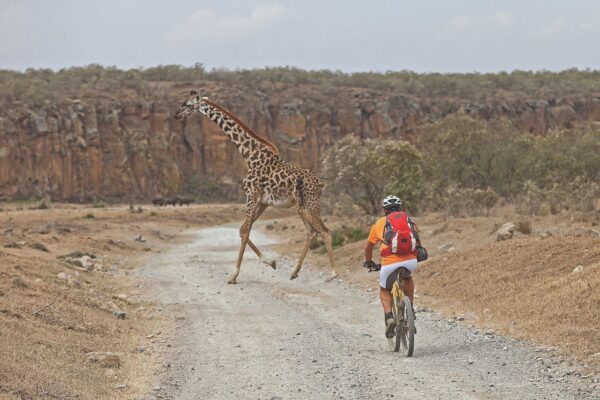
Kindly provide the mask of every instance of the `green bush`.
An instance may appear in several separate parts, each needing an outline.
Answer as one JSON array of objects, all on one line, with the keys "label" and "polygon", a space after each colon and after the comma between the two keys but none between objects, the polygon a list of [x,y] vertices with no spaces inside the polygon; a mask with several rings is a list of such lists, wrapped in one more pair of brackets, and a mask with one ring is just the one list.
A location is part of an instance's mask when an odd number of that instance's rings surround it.
[{"label": "green bush", "polygon": [[356,242],[358,241],[367,239],[369,232],[366,230],[360,227],[351,227],[344,230],[344,234],[348,243]]},{"label": "green bush", "polygon": [[[331,232],[332,242],[332,247],[335,249],[347,244],[353,243],[358,241],[365,240],[368,236],[369,232],[361,227],[352,226],[354,227],[343,226],[339,229],[336,229]],[[310,245],[310,249],[315,250],[319,253],[327,252],[322,239],[319,238],[314,238]]]},{"label": "green bush", "polygon": [[428,183],[427,206],[433,209],[446,209],[451,215],[486,215],[501,195],[515,203],[518,212],[525,214],[556,213],[569,209],[585,212],[592,211],[599,192],[600,176],[600,129],[592,125],[571,130],[550,132],[547,136],[539,137],[517,130],[511,123],[501,120],[488,122],[476,120],[464,115],[452,115],[438,122],[424,127],[419,143],[421,151],[426,155],[424,172]]},{"label": "green bush", "polygon": [[332,245],[334,249],[340,247],[345,243],[346,239],[344,233],[338,230],[331,231]]}]

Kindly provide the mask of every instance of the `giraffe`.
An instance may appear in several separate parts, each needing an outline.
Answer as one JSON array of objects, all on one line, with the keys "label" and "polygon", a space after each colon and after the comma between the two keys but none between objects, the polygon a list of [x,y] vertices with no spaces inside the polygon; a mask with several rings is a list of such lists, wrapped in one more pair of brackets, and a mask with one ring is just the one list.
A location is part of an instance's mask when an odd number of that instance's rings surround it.
[{"label": "giraffe", "polygon": [[309,170],[291,165],[282,159],[276,146],[271,142],[255,133],[229,111],[205,97],[200,97],[196,91],[191,91],[191,96],[181,106],[173,118],[177,119],[184,118],[195,112],[203,114],[219,126],[238,149],[248,168],[248,173],[243,182],[243,189],[246,195],[246,218],[240,229],[241,241],[235,271],[228,283],[236,284],[246,246],[248,245],[264,263],[276,269],[276,262],[265,257],[250,239],[250,232],[253,224],[268,206],[295,207],[307,230],[306,241],[290,280],[297,278],[312,240],[319,234],[323,240],[328,253],[331,270],[329,281],[338,276],[334,263],[331,234],[320,217],[320,199],[323,186],[323,182]]}]

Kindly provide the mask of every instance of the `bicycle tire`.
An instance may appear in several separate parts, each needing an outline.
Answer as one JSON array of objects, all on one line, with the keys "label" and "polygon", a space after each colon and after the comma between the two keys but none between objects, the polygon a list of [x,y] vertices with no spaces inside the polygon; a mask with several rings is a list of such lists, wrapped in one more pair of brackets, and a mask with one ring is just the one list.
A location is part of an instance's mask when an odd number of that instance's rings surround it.
[{"label": "bicycle tire", "polygon": [[396,326],[395,330],[393,352],[399,352],[401,345],[402,338],[400,334],[401,328],[401,320],[400,316],[402,312],[402,306],[401,302],[398,298],[394,298],[393,309],[394,318],[396,322]]},{"label": "bicycle tire", "polygon": [[406,357],[412,357],[414,350],[414,342],[415,324],[413,308],[409,298],[406,296],[402,299],[402,303],[400,309],[403,313],[405,325],[403,324],[397,326],[396,331],[396,337],[397,335],[396,343],[403,343],[404,353]]}]

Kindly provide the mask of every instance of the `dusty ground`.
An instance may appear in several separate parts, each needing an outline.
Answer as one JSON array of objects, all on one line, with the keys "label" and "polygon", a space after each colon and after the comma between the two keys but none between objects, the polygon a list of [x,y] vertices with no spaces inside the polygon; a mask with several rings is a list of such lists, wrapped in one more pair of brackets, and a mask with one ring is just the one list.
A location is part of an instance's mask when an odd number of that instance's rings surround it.
[{"label": "dusty ground", "polygon": [[[151,345],[145,337],[165,328],[165,319],[151,303],[142,304],[130,299],[139,290],[127,274],[149,256],[157,254],[167,245],[175,241],[179,230],[192,226],[213,225],[227,220],[229,213],[223,213],[224,207],[145,208],[142,213],[130,213],[128,207],[94,208],[60,205],[48,210],[29,210],[30,204],[3,204],[0,217],[0,398],[14,399],[49,398],[118,399],[145,393],[150,386],[156,364]],[[57,257],[78,250],[97,256],[92,271],[82,270]],[[112,313],[117,310],[127,312],[124,320],[116,319]],[[133,240],[140,233],[145,242]]]},{"label": "dusty ground", "polygon": [[[418,298],[417,302],[445,313],[447,317],[461,317],[468,324],[531,340],[544,345],[558,347],[564,356],[575,356],[587,369],[586,374],[600,375],[600,233],[594,218],[572,218],[568,215],[526,218],[514,214],[509,207],[496,209],[489,217],[449,218],[435,213],[417,219],[423,241],[432,258],[420,266],[415,275]],[[360,266],[364,257],[364,240],[337,248],[334,253],[345,279],[369,287],[371,283]],[[297,248],[304,239],[303,232],[298,232],[298,220],[293,216],[267,225],[276,235],[290,238]],[[496,230],[503,222],[528,220],[533,228],[531,234],[516,233],[513,239],[503,242],[496,242]],[[357,217],[353,218],[327,217],[331,229],[339,229],[343,224],[368,230],[373,221],[372,217]],[[309,253],[308,260],[323,267],[328,265],[326,257],[317,253]],[[289,246],[278,246],[278,251],[286,252]],[[580,265],[584,268],[582,273],[572,273]]]},{"label": "dusty ground", "polygon": [[[598,275],[600,240],[594,237],[598,227],[588,220],[556,217],[532,218],[533,233],[497,244],[494,230],[506,220],[517,220],[510,210],[500,209],[487,218],[448,218],[436,214],[416,219],[432,258],[416,273],[418,304],[444,313],[419,311],[416,357],[410,361],[388,353],[382,338],[379,306],[375,295],[376,277],[361,269],[363,242],[350,243],[335,250],[343,281],[324,284],[326,258],[318,251],[310,253],[299,280],[287,280],[305,236],[300,220],[286,211],[267,211],[259,228],[270,236],[257,236],[280,262],[277,272],[257,263],[249,251],[237,287],[224,284],[233,268],[243,206],[200,206],[156,209],[145,205],[143,213],[131,213],[127,207],[93,208],[64,205],[48,210],[16,210],[24,206],[2,204],[0,223],[0,399],[75,398],[89,399],[196,398],[372,398],[399,396],[399,389],[408,398],[597,398],[600,351],[598,337],[600,295]],[[98,256],[93,271],[81,271],[57,257],[78,250]],[[372,217],[327,217],[327,224],[336,229],[344,225],[369,229]],[[197,230],[231,221],[237,221],[234,225],[201,232]],[[111,358],[94,361],[96,352],[111,352]],[[113,317],[114,310],[127,312],[124,321]],[[585,268],[581,273],[570,272],[579,264]],[[141,233],[144,243],[133,239]],[[506,334],[519,339],[508,339],[498,334]],[[514,298],[516,307],[504,299]]]},{"label": "dusty ground", "polygon": [[[558,362],[557,355],[546,349],[471,328],[427,310],[418,310],[416,349],[414,358],[406,358],[387,350],[377,292],[342,280],[325,283],[327,272],[307,265],[297,280],[289,281],[294,257],[282,257],[266,250],[280,262],[276,271],[258,261],[254,254],[248,254],[237,285],[226,284],[237,254],[237,225],[187,231],[186,243],[154,258],[139,272],[145,283],[144,298],[160,300],[164,310],[175,317],[176,330],[161,337],[169,347],[162,360],[160,379],[149,398],[198,399],[378,399],[393,397],[407,399],[591,399],[600,396],[587,379],[580,378],[581,368]],[[262,248],[269,249],[274,237],[255,232],[252,239]],[[372,288],[376,285],[376,275],[368,275]]]}]

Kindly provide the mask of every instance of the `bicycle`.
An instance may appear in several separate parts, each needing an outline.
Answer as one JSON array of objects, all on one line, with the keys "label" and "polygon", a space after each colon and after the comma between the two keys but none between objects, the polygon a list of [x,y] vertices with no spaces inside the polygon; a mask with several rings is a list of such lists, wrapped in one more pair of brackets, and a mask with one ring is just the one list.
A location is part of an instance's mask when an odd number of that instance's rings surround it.
[{"label": "bicycle", "polygon": [[[395,271],[396,277],[392,289],[392,311],[396,324],[394,337],[387,339],[391,351],[398,352],[402,347],[405,357],[411,357],[414,351],[415,317],[412,305],[408,296],[405,296],[402,287],[402,269],[405,267],[400,267]],[[370,272],[381,270],[381,265],[377,263],[377,268],[366,266]]]}]

